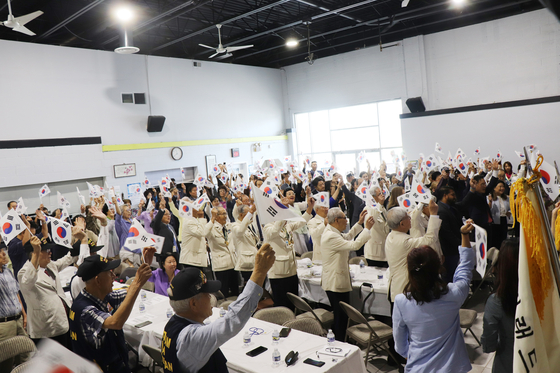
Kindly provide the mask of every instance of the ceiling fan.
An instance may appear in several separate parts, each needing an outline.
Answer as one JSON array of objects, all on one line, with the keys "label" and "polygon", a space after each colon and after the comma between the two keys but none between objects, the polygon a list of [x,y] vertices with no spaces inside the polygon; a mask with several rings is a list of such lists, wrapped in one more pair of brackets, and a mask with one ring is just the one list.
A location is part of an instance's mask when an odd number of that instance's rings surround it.
[{"label": "ceiling fan", "polygon": [[23,33],[30,36],[35,36],[36,34],[31,31],[32,30],[27,29],[24,25],[43,14],[43,11],[36,11],[23,16],[18,17],[14,18],[11,8],[10,0],[7,1],[9,11],[8,18],[5,22],[0,22],[0,24],[4,26],[12,29],[15,31]]},{"label": "ceiling fan", "polygon": [[198,44],[201,46],[205,48],[212,49],[216,51],[217,52],[208,58],[212,58],[222,53],[226,53],[221,59],[225,58],[230,57],[232,56],[231,52],[238,50],[249,48],[253,47],[253,45],[238,46],[232,46],[226,47],[224,48],[221,42],[221,34],[220,30],[222,26],[221,24],[217,24],[216,27],[218,28],[219,44],[217,48],[211,47],[204,44]]}]

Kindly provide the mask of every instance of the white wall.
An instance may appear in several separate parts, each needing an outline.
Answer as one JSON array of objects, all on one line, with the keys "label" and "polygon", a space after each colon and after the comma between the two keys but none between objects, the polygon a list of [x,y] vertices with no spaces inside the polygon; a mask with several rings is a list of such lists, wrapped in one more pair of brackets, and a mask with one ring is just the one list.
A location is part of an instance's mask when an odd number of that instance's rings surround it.
[{"label": "white wall", "polygon": [[560,55],[560,24],[548,10],[544,9],[516,16],[428,35],[415,37],[401,41],[399,46],[387,48],[381,52],[377,46],[325,58],[318,58],[313,65],[305,63],[285,67],[288,93],[288,106],[291,113],[305,112],[399,98],[404,102],[407,98],[421,96],[428,110],[439,109],[560,95]]},{"label": "white wall", "polygon": [[469,112],[402,119],[403,146],[410,158],[416,158],[420,152],[427,156],[434,152],[435,142],[439,142],[445,155],[439,155],[446,160],[449,150],[453,156],[459,147],[470,157],[475,158],[474,152],[477,147],[481,147],[481,157],[495,157],[499,149],[503,155],[503,160],[510,160],[515,168],[520,163],[515,151],[523,152],[523,146],[535,144],[541,152],[548,163],[552,164],[555,159],[560,162],[560,150],[558,146],[557,134],[558,120],[560,116],[560,103],[552,103]]},{"label": "white wall", "polygon": [[[284,130],[283,95],[280,70],[207,62],[203,60],[201,68],[194,68],[191,60],[133,55],[119,55],[115,53],[0,40],[0,49],[4,58],[0,59],[0,80],[3,87],[2,104],[1,140],[101,136],[103,145],[146,143],[195,140],[229,139],[281,135]],[[179,161],[172,161],[169,148],[107,152],[103,153],[101,145],[69,146],[52,148],[0,149],[0,187],[35,184],[106,176],[109,185],[120,185],[124,192],[127,183],[141,181],[146,171],[186,167],[196,167],[205,171],[204,155],[215,154],[219,162],[242,162],[251,164],[262,156],[280,158],[288,153],[287,140],[263,142],[262,152],[251,154],[249,142],[183,147],[184,157]],[[152,115],[166,115],[164,130],[160,133],[146,133],[146,124],[150,111],[150,105],[121,104],[121,92],[149,93]],[[114,180],[112,166],[120,163],[136,163],[138,176]],[[230,148],[240,148],[240,158],[230,158]]]}]

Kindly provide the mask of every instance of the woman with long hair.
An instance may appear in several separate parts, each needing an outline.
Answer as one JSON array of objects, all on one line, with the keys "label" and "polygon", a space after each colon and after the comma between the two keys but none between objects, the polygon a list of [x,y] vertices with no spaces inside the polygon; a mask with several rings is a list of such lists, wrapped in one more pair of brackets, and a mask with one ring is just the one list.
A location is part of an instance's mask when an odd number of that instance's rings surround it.
[{"label": "woman with long hair", "polygon": [[407,257],[409,283],[404,287],[404,293],[396,295],[393,312],[393,330],[396,351],[407,359],[406,372],[442,372],[465,373],[472,369],[459,322],[459,310],[469,293],[469,287],[476,258],[470,243],[469,234],[473,229],[471,219],[461,229],[462,243],[459,249],[460,262],[454,274],[453,283],[446,283],[440,276],[441,261],[437,253],[430,247],[424,246],[411,250]]},{"label": "woman with long hair", "polygon": [[481,339],[483,351],[484,353],[496,352],[493,363],[492,372],[499,373],[513,372],[514,334],[515,316],[518,294],[518,275],[519,241],[515,239],[504,240],[501,246],[497,266],[497,275],[495,284],[496,292],[489,297],[486,304],[483,322],[483,333]]},{"label": "woman with long hair", "polygon": [[399,205],[398,201],[398,197],[404,194],[404,190],[403,187],[397,186],[395,186],[392,190],[390,194],[389,201],[387,205],[387,210],[389,210],[394,207],[398,207]]}]

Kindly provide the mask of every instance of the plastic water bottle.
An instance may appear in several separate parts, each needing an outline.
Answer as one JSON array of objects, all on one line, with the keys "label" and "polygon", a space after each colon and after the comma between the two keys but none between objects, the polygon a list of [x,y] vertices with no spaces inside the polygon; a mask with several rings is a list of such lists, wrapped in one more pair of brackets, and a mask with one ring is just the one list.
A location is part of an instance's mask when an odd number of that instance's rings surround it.
[{"label": "plastic water bottle", "polygon": [[330,346],[334,345],[335,340],[335,336],[331,329],[329,329],[327,335],[327,339],[329,347]]},{"label": "plastic water bottle", "polygon": [[166,314],[167,318],[169,319],[173,316],[173,312],[172,308],[168,308]]},{"label": "plastic water bottle", "polygon": [[281,359],[281,355],[277,348],[275,348],[272,354],[272,356],[273,366],[276,367],[280,366]]},{"label": "plastic water bottle", "polygon": [[365,273],[365,264],[363,260],[360,260],[359,267],[360,265],[360,273]]},{"label": "plastic water bottle", "polygon": [[244,347],[248,347],[250,345],[251,341],[251,333],[250,335],[248,331],[246,331],[243,338]]},{"label": "plastic water bottle", "polygon": [[141,299],[139,306],[139,311],[140,313],[144,313],[146,310],[146,308],[144,303]]},{"label": "plastic water bottle", "polygon": [[142,289],[140,296],[141,294],[141,298],[142,300],[146,300],[147,299],[147,295],[145,291],[143,290]]},{"label": "plastic water bottle", "polygon": [[226,314],[226,312],[223,307],[221,307],[219,313],[220,317],[224,317]]},{"label": "plastic water bottle", "polygon": [[279,332],[277,329],[275,329],[272,334],[272,339],[273,345],[274,345],[278,344],[280,339]]}]

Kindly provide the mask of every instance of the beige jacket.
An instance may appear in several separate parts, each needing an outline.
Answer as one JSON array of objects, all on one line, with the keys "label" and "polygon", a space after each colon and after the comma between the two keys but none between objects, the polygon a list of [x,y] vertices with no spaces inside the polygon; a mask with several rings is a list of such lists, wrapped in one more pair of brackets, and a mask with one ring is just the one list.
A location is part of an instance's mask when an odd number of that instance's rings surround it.
[{"label": "beige jacket", "polygon": [[[348,292],[352,290],[352,285],[348,263],[349,251],[355,251],[361,248],[370,237],[370,230],[362,228],[360,224],[355,224],[347,234],[342,233],[329,224],[325,229],[321,239],[322,261],[323,267],[322,271],[321,286],[325,291],[342,292]],[[353,240],[356,235],[361,232],[357,239]]]},{"label": "beige jacket", "polygon": [[364,255],[366,259],[380,261],[386,261],[385,246],[386,239],[390,231],[386,223],[387,211],[382,205],[375,208],[369,207],[366,208],[367,214],[365,221],[370,217],[373,217],[375,222],[370,232],[372,237],[366,242],[364,249]]},{"label": "beige jacket", "polygon": [[265,242],[269,243],[275,253],[276,260],[272,267],[267,274],[270,279],[275,279],[291,277],[297,274],[297,266],[295,260],[295,255],[293,245],[292,234],[307,223],[313,217],[306,212],[302,216],[305,221],[278,221],[271,223],[265,225],[263,231]]},{"label": "beige jacket", "polygon": [[208,224],[204,218],[189,218],[183,220],[182,231],[181,253],[180,256],[179,263],[202,267],[208,267],[208,259],[206,247],[206,237],[212,228],[212,224]]},{"label": "beige jacket", "polygon": [[312,239],[313,245],[313,256],[312,261],[322,261],[321,244],[321,239],[322,235],[325,230],[326,226],[325,226],[324,222],[326,218],[323,218],[317,214],[317,215],[310,220],[307,224],[308,229]]},{"label": "beige jacket", "polygon": [[242,221],[237,220],[236,222],[231,225],[231,234],[235,247],[237,255],[237,261],[235,267],[235,271],[253,271],[255,262],[255,256],[257,252],[258,232],[253,233],[250,229],[252,221],[252,213],[247,213]]},{"label": "beige jacket", "polygon": [[206,225],[208,244],[211,250],[212,262],[212,267],[213,271],[222,271],[234,269],[234,263],[236,262],[235,255],[235,251],[231,235],[231,228],[229,224],[224,225],[228,233],[227,242],[224,236],[223,227],[220,223],[216,222],[214,223],[210,222]]},{"label": "beige jacket", "polygon": [[[422,237],[426,234],[426,230],[428,226],[429,217],[424,214],[421,210],[414,209],[411,215],[411,224],[410,235],[413,237]],[[439,235],[438,235],[435,242],[432,247],[438,254],[441,260],[443,255],[440,244],[439,239]]]},{"label": "beige jacket", "polygon": [[45,268],[38,267],[37,270],[30,261],[27,261],[18,273],[18,279],[23,296],[27,304],[27,313],[28,317],[27,324],[28,333],[30,337],[34,339],[58,336],[65,333],[69,330],[69,326],[66,312],[63,302],[68,306],[65,295],[60,282],[59,275],[59,271],[61,271],[78,260],[78,256],[72,257],[69,252],[67,255],[54,262],[50,262],[47,266],[55,276],[55,280],[45,273]]},{"label": "beige jacket", "polygon": [[424,245],[433,246],[438,237],[439,229],[441,225],[441,219],[436,215],[430,217],[426,233],[423,237],[415,238],[405,233],[393,231],[388,235],[385,247],[386,249],[387,260],[390,268],[389,287],[392,302],[394,302],[396,296],[403,292],[404,288],[408,282],[407,255],[413,249]]}]

